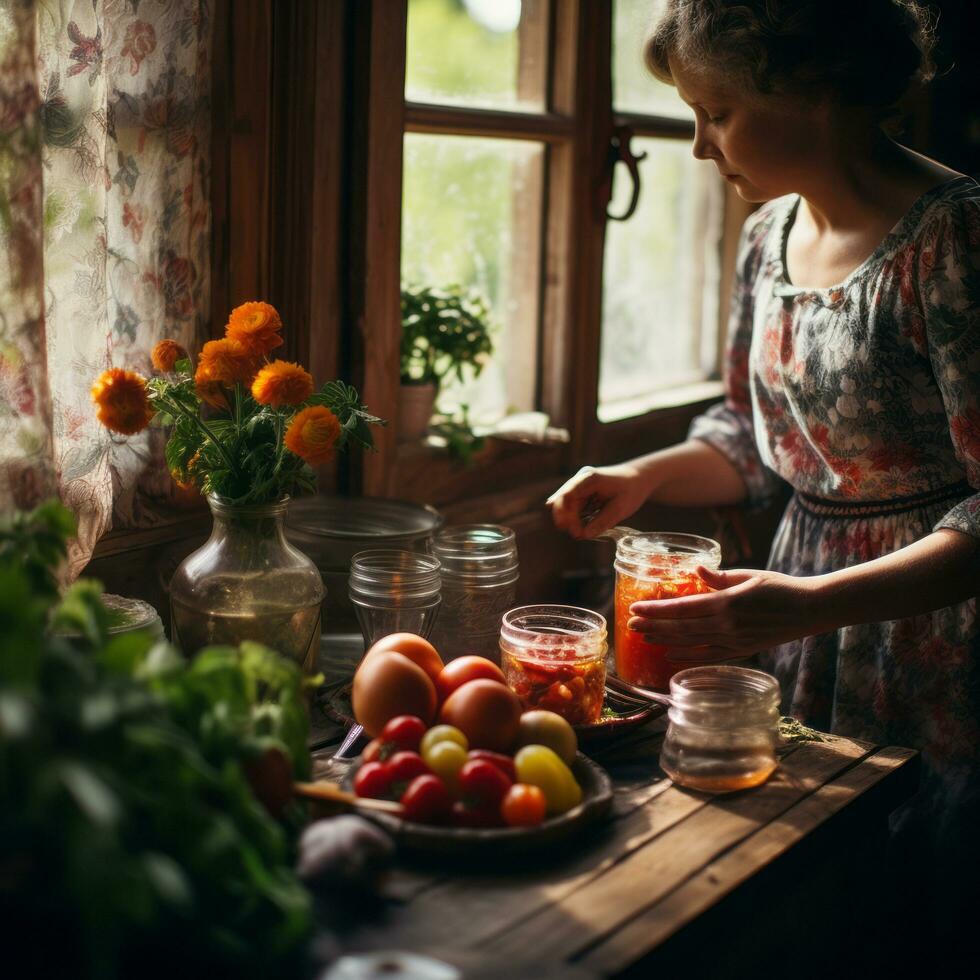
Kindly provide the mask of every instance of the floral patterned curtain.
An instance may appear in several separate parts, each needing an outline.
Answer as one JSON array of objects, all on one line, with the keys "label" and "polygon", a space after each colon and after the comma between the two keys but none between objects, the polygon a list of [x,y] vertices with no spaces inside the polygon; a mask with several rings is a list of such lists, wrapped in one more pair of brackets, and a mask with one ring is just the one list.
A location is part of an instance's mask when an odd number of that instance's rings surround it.
[{"label": "floral patterned curtain", "polygon": [[193,350],[205,336],[209,312],[210,210],[210,0],[0,0],[0,509],[29,506],[55,490],[79,517],[79,538],[72,555],[72,572],[84,565],[100,535],[111,526],[146,526],[160,519],[154,504],[169,495],[171,482],[163,461],[163,432],[152,428],[139,438],[117,439],[96,423],[89,392],[94,379],[109,365],[150,372],[149,353],[155,342],[168,335]]}]

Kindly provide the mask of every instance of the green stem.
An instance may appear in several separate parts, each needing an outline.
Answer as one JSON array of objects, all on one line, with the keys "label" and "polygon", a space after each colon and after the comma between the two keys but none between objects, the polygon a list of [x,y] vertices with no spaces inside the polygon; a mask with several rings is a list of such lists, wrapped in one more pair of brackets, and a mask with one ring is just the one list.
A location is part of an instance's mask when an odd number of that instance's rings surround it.
[{"label": "green stem", "polygon": [[165,397],[158,396],[159,401],[171,410],[171,414],[181,414],[190,419],[215,446],[226,463],[233,472],[237,472],[237,468],[224,446],[212,431],[196,412],[191,412],[179,401],[172,401]]}]

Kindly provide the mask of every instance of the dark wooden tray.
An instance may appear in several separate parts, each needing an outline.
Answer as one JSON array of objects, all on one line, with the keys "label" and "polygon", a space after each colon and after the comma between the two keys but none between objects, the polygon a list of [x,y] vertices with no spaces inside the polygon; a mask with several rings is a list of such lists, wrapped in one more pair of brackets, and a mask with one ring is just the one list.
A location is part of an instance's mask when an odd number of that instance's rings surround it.
[{"label": "dark wooden tray", "polygon": [[604,714],[606,709],[614,713],[603,717],[598,723],[573,726],[581,745],[592,745],[601,744],[630,731],[663,714],[666,710],[664,706],[643,700],[613,689],[607,686],[604,701]]}]

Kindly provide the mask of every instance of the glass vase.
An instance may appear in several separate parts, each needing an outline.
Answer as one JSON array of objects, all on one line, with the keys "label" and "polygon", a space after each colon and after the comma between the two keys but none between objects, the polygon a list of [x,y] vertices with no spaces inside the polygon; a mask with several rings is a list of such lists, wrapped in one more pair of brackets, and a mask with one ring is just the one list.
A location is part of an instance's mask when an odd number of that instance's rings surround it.
[{"label": "glass vase", "polygon": [[315,667],[321,632],[321,605],[326,593],[316,564],[285,540],[284,523],[289,499],[262,505],[233,506],[211,495],[208,499],[214,521],[210,540],[182,561],[170,583],[172,634],[174,642],[189,656],[206,646],[216,644],[236,645],[245,640],[260,642],[312,673]]}]

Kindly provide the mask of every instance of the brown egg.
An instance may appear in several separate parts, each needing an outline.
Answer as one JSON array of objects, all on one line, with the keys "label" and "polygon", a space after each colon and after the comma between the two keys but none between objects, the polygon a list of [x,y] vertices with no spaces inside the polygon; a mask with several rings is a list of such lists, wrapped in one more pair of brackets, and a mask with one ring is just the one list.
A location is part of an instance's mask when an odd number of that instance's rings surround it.
[{"label": "brown egg", "polygon": [[494,680],[486,679],[475,679],[465,683],[454,691],[443,704],[440,714],[440,721],[457,727],[466,735],[471,748],[478,748],[507,753],[514,747],[519,731],[522,708],[520,700],[510,689]]},{"label": "brown egg", "polygon": [[375,642],[368,650],[364,657],[370,656],[377,652],[391,651],[399,653],[411,660],[424,671],[435,684],[444,664],[434,646],[422,637],[411,633],[401,632],[388,635]]},{"label": "brown egg", "polygon": [[352,703],[355,717],[369,735],[376,737],[391,718],[400,715],[414,715],[420,717],[428,726],[434,718],[436,710],[436,692],[433,682],[418,665],[400,653],[379,651],[364,659],[353,678]]}]

